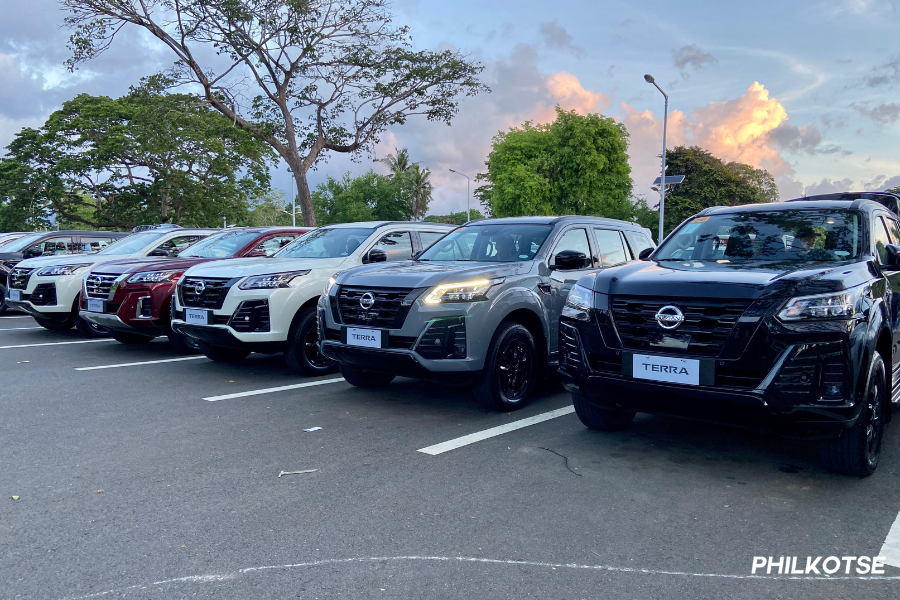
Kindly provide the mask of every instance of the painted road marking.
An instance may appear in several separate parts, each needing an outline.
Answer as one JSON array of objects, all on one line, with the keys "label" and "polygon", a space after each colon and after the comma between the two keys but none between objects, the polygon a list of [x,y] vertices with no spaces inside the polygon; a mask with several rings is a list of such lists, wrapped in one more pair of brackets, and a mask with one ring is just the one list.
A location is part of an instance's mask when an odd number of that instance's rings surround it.
[{"label": "painted road marking", "polygon": [[106,369],[125,367],[146,365],[164,363],[185,361],[203,359],[207,358],[204,356],[187,356],[189,357],[184,357],[145,361],[97,366],[75,368],[76,371],[86,371]]},{"label": "painted road marking", "polygon": [[217,401],[256,395],[272,393],[302,388],[341,382],[346,380],[342,378],[336,378],[316,381],[299,384],[275,387],[223,395],[203,398],[208,401]]},{"label": "painted road marking", "polygon": [[885,557],[885,564],[900,568],[900,512],[898,515],[891,528],[880,551],[879,556]]},{"label": "painted road marking", "polygon": [[61,345],[82,344],[89,343],[116,342],[112,339],[99,339],[97,340],[84,340],[60,342],[53,342],[29,344],[11,345],[0,346],[0,349],[11,349],[35,347]]},{"label": "painted road marking", "polygon": [[574,406],[569,406],[488,429],[417,450],[421,452],[431,455],[436,455],[512,431],[566,415],[574,412]]},{"label": "painted road marking", "polygon": [[8,328],[0,328],[0,331],[13,331],[30,330],[45,329],[42,327],[38,326],[36,327],[30,327]]}]

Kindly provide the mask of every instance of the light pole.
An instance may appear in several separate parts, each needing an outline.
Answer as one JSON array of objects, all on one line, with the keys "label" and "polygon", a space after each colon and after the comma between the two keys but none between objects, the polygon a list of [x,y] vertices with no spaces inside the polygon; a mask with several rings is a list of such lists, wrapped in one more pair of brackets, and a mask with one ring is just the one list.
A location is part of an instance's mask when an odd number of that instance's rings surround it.
[{"label": "light pole", "polygon": [[470,222],[470,180],[469,176],[459,172],[452,169],[449,169],[450,172],[463,176],[467,179],[467,198],[466,223]]},{"label": "light pole", "polygon": [[644,78],[646,82],[652,84],[658,89],[665,99],[664,110],[664,120],[661,168],[660,200],[659,211],[659,224],[658,243],[662,243],[663,239],[664,225],[665,184],[666,180],[666,138],[668,103],[668,96],[655,81],[653,77],[649,74],[645,74]]}]

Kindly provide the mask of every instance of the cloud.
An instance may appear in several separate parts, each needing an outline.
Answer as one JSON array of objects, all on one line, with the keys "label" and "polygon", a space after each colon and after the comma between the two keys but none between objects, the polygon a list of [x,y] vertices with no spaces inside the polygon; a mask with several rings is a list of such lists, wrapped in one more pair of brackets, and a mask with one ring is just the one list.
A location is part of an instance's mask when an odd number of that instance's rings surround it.
[{"label": "cloud", "polygon": [[707,64],[711,65],[717,63],[716,58],[711,54],[703,52],[696,44],[690,44],[677,49],[673,49],[672,52],[674,66],[680,70],[683,77],[687,76],[686,67],[691,67],[697,71]]},{"label": "cloud", "polygon": [[[769,133],[769,138],[781,148],[794,152],[799,152],[803,151],[811,155],[815,154],[818,146],[821,142],[822,138],[820,131],[814,125],[810,124],[802,128],[797,127],[786,123],[783,123]],[[831,152],[840,151],[839,147]]]},{"label": "cloud", "polygon": [[540,28],[540,32],[544,42],[550,48],[567,50],[578,57],[582,57],[586,55],[585,49],[573,43],[573,37],[556,21],[543,23]]},{"label": "cloud", "polygon": [[875,67],[871,70],[875,73],[866,79],[866,84],[870,87],[878,87],[895,83],[900,82],[900,55],[896,55],[885,63]]},{"label": "cloud", "polygon": [[847,123],[847,118],[841,115],[836,115],[828,113],[821,116],[822,124],[827,128],[832,128],[839,129],[845,127]]},{"label": "cloud", "polygon": [[565,110],[574,110],[580,114],[603,113],[612,103],[611,98],[602,92],[596,92],[584,88],[577,77],[565,72],[559,72],[546,77],[545,82],[546,89],[549,95],[549,103],[541,102],[532,113],[531,120],[543,123],[555,121],[555,108],[557,104]]},{"label": "cloud", "polygon": [[884,124],[889,124],[897,122],[900,118],[900,104],[895,103],[882,104],[874,107],[870,101],[852,102],[849,106],[854,109],[862,115],[870,118],[877,123]]},{"label": "cloud", "polygon": [[900,188],[900,176],[894,176],[882,182],[881,190],[886,190],[891,189]]},{"label": "cloud", "polygon": [[853,186],[853,181],[847,178],[837,181],[833,181],[824,177],[820,183],[811,185],[806,187],[803,195],[808,196],[823,194],[846,192],[851,190]]}]

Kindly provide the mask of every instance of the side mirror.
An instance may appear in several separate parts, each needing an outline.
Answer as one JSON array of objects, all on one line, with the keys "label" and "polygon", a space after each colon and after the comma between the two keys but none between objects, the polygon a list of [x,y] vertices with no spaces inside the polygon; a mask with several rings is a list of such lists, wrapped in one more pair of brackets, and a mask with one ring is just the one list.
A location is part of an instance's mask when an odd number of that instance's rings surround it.
[{"label": "side mirror", "polygon": [[380,262],[387,262],[387,255],[384,250],[375,248],[371,250],[363,256],[363,263],[366,264]]},{"label": "side mirror", "polygon": [[644,261],[648,260],[650,256],[653,252],[655,249],[651,247],[650,248],[646,248],[640,252],[638,256],[639,260]]},{"label": "side mirror", "polygon": [[555,265],[551,268],[558,270],[573,270],[585,268],[587,257],[585,253],[572,250],[564,250],[555,255],[554,259]]},{"label": "side mirror", "polygon": [[424,251],[425,250],[420,250],[415,252],[411,255],[411,259],[413,260],[416,260]]},{"label": "side mirror", "polygon": [[170,257],[169,253],[164,250],[160,249],[156,249],[152,251],[151,251],[148,256],[155,257]]},{"label": "side mirror", "polygon": [[893,271],[900,270],[900,246],[891,244],[885,245],[887,263],[881,267],[884,269]]},{"label": "side mirror", "polygon": [[245,257],[253,258],[260,257],[267,257],[269,256],[265,251],[261,250],[253,250],[245,255]]},{"label": "side mirror", "polygon": [[39,246],[34,246],[28,248],[23,251],[23,259],[27,259],[42,256],[42,252]]}]

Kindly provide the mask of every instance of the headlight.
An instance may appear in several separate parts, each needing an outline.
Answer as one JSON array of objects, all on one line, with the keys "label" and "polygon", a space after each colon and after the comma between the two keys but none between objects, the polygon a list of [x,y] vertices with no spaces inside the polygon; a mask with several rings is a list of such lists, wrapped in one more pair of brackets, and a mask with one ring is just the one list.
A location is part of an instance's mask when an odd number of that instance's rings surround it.
[{"label": "headlight", "polygon": [[437,286],[425,296],[424,301],[427,304],[449,303],[456,302],[468,302],[485,300],[487,291],[492,287],[501,283],[505,280],[504,276],[499,278],[478,280],[456,284],[444,284]]},{"label": "headlight", "polygon": [[332,277],[330,277],[325,286],[324,290],[323,295],[328,296],[332,288],[336,283],[337,279],[343,272],[343,271],[335,273]]},{"label": "headlight", "polygon": [[133,275],[127,279],[127,283],[154,283],[177,279],[184,272],[175,270],[171,270],[167,271],[162,271],[140,272]]},{"label": "headlight", "polygon": [[584,321],[590,321],[590,311],[593,307],[593,292],[589,289],[579,285],[575,285],[569,293],[562,311],[562,316]]},{"label": "headlight", "polygon": [[37,271],[36,275],[41,276],[58,276],[71,275],[80,270],[92,266],[92,262],[87,264],[63,265],[44,268]]},{"label": "headlight", "polygon": [[243,290],[285,288],[290,287],[291,282],[295,279],[307,275],[311,270],[305,270],[292,272],[249,277],[237,287]]},{"label": "headlight", "polygon": [[797,321],[819,319],[852,319],[858,311],[858,306],[863,296],[868,289],[868,285],[861,285],[846,291],[817,295],[792,298],[778,314],[778,318],[783,321]]}]

